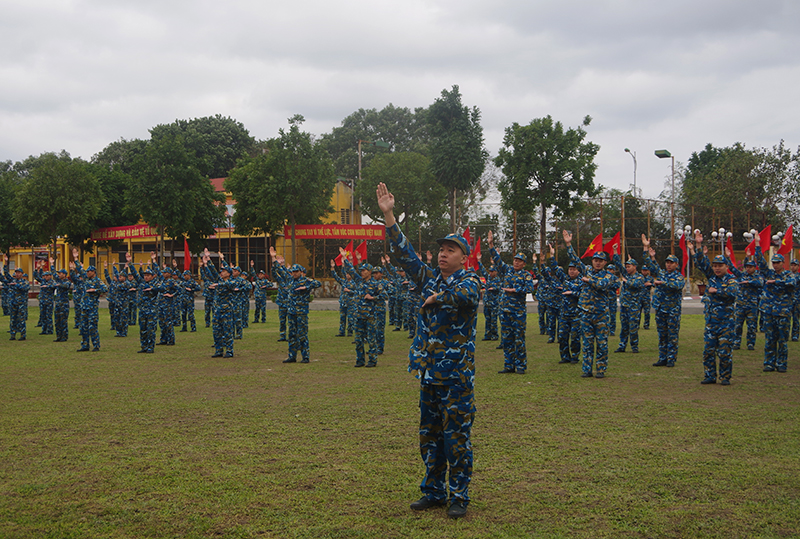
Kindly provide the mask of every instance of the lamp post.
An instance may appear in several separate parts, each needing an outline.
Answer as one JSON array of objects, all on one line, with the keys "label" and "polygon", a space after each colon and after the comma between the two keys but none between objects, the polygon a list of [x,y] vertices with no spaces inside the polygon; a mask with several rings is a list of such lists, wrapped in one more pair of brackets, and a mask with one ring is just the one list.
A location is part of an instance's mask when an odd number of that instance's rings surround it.
[{"label": "lamp post", "polygon": [[[359,139],[357,143],[358,151],[358,182],[361,182],[362,160],[362,143],[365,144],[377,147],[390,148],[390,144],[383,141],[368,141]],[[355,181],[353,187],[353,193],[351,199],[351,212],[350,217],[351,225],[354,212],[355,186]]]},{"label": "lamp post", "polygon": [[632,157],[634,165],[633,172],[633,193],[636,198],[638,195],[636,184],[637,165],[636,152],[632,151],[628,148],[625,148],[624,151],[628,153]]},{"label": "lamp post", "polygon": [[671,225],[672,231],[671,238],[671,254],[674,254],[674,244],[675,230],[674,215],[675,193],[675,176],[674,157],[668,150],[662,149],[654,152],[658,158],[671,158],[672,162],[671,175],[671,189],[672,193],[671,198],[672,199],[671,206]]}]

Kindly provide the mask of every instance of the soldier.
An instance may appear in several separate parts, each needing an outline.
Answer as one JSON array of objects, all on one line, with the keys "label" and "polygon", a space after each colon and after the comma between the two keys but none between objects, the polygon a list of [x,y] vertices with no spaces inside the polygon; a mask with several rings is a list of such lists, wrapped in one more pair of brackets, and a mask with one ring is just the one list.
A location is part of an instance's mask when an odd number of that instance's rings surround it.
[{"label": "soldier", "polygon": [[499,339],[498,330],[498,325],[499,307],[502,282],[498,274],[497,268],[492,264],[487,271],[483,264],[479,262],[478,274],[485,278],[485,289],[483,297],[485,324],[485,328],[483,341],[495,341]]},{"label": "soldier", "polygon": [[[78,274],[71,270],[70,274],[70,278],[73,284],[73,302],[75,317],[74,324],[75,322],[74,329],[80,329],[82,324],[82,304],[85,286],[82,279],[79,278]],[[79,257],[79,251],[77,248],[73,248],[72,253],[75,264]]]},{"label": "soldier", "polygon": [[[645,278],[637,272],[638,262],[632,258],[628,259],[623,267],[622,263],[615,243],[612,261],[618,271],[622,276],[622,289],[620,297],[620,343],[615,353],[625,352],[629,339],[632,353],[640,353],[638,348],[639,342],[638,333],[642,302],[641,298],[645,288]],[[614,293],[613,302],[616,306],[616,293]]]},{"label": "soldier", "polygon": [[394,331],[408,330],[408,316],[406,312],[406,308],[408,301],[408,293],[410,282],[407,278],[403,268],[392,265],[388,256],[385,256],[384,264],[393,282],[393,286],[396,296],[394,322],[395,326]]},{"label": "soldier", "polygon": [[56,338],[54,342],[66,342],[68,339],[68,321],[70,305],[70,291],[72,285],[67,276],[67,272],[64,268],[57,270],[57,275],[54,281],[55,290],[54,297],[54,307],[55,329]]},{"label": "soldier", "polygon": [[641,312],[643,315],[643,320],[642,329],[648,330],[650,328],[651,310],[651,297],[653,286],[653,279],[651,275],[649,267],[648,268],[644,263],[641,269],[641,274],[644,279],[644,283],[641,295]]},{"label": "soldier", "polygon": [[[581,378],[604,378],[607,369],[609,325],[610,314],[609,309],[609,297],[613,290],[614,280],[613,275],[605,270],[608,260],[605,252],[595,252],[592,258],[592,266],[584,265],[571,246],[572,234],[563,229],[562,234],[566,245],[569,258],[581,271],[583,284],[579,300],[579,307],[581,311],[581,327],[583,358]],[[593,375],[593,366],[596,362],[596,373]]]},{"label": "soldier", "polygon": [[153,253],[151,258],[152,262],[152,266],[158,280],[157,287],[159,291],[158,300],[158,321],[160,329],[160,339],[157,345],[164,345],[171,346],[175,344],[174,317],[176,298],[179,288],[176,281],[173,277],[172,269],[165,265],[161,270],[155,262],[155,253]]},{"label": "soldier", "polygon": [[653,282],[655,289],[653,300],[653,304],[659,340],[659,359],[653,366],[674,367],[677,356],[681,314],[683,289],[685,284],[685,279],[678,270],[679,259],[674,255],[667,256],[665,263],[665,271],[661,271],[655,260],[656,251],[650,247],[650,241],[642,234],[642,241],[645,252],[645,263],[649,266],[654,278]]},{"label": "soldier", "polygon": [[[214,310],[214,288],[208,286],[214,283],[207,278],[207,272],[201,271],[202,287],[202,293],[204,300],[204,313],[205,327],[207,328],[211,327],[213,310]],[[208,251],[206,248],[204,254],[200,259],[198,264],[204,263],[204,259],[208,255]]]},{"label": "soldier", "polygon": [[609,272],[614,276],[614,283],[612,289],[609,294],[609,336],[615,336],[617,324],[618,300],[618,293],[620,289],[620,281],[619,283],[620,273],[615,266],[612,265],[608,267]]},{"label": "soldier", "polygon": [[510,373],[525,374],[527,366],[527,360],[525,336],[527,322],[526,295],[533,292],[534,283],[531,274],[525,270],[526,255],[520,252],[515,254],[511,265],[506,264],[501,258],[494,246],[493,235],[490,230],[487,239],[494,264],[502,281],[500,305],[502,324],[502,342],[504,353],[504,368],[497,373]]},{"label": "soldier", "polygon": [[708,279],[708,285],[703,299],[705,319],[703,360],[704,378],[700,383],[704,385],[715,384],[717,379],[717,369],[716,358],[719,357],[719,377],[722,385],[730,385],[732,370],[731,348],[734,332],[734,307],[738,287],[734,276],[728,272],[728,267],[732,265],[726,257],[717,254],[710,265],[704,251],[700,249],[703,240],[702,235],[698,230],[695,234],[695,245],[689,244],[689,251],[695,258],[696,268],[705,274]]},{"label": "soldier", "polygon": [[196,291],[200,288],[189,270],[185,270],[182,275],[182,279],[179,284],[179,297],[182,326],[181,332],[187,332],[187,323],[189,324],[191,332],[196,332],[195,307],[194,300]]},{"label": "soldier", "polygon": [[[441,245],[436,270],[423,264],[397,225],[393,214],[394,197],[381,182],[377,190],[379,205],[384,214],[388,237],[400,265],[404,267],[409,278],[416,283],[425,299],[418,315],[419,326],[409,354],[409,372],[416,372],[421,381],[420,394],[420,451],[427,471],[421,484],[422,497],[410,505],[415,511],[447,505],[450,493],[448,516],[454,518],[465,517],[470,499],[469,495],[473,458],[470,436],[475,414],[474,393],[474,356],[480,284],[475,273],[464,269],[470,249],[463,237],[453,234],[436,241]],[[449,490],[446,484],[449,463]]]},{"label": "soldier", "polygon": [[342,271],[343,275],[340,275],[336,270],[336,264],[334,259],[331,259],[331,274],[339,285],[340,289],[339,296],[339,307],[340,321],[339,330],[335,337],[344,337],[353,333],[353,323],[351,319],[351,313],[354,290],[353,292],[352,278],[349,273]]},{"label": "soldier", "polygon": [[583,282],[581,278],[580,269],[573,260],[569,262],[567,273],[557,265],[554,246],[548,244],[550,252],[550,274],[553,279],[553,283],[563,301],[559,309],[558,336],[560,358],[559,364],[574,363],[579,363],[578,355],[581,348],[580,334],[581,312],[579,306],[579,301]]},{"label": "soldier", "polygon": [[309,363],[308,316],[309,304],[312,299],[313,290],[322,286],[319,281],[306,277],[304,268],[298,264],[294,264],[290,269],[284,268],[284,259],[278,256],[272,247],[269,252],[273,260],[273,267],[276,272],[283,274],[283,278],[288,283],[288,298],[287,317],[289,325],[289,333],[288,356],[282,363],[295,363],[298,351],[301,356],[301,363]]},{"label": "soldier", "polygon": [[771,259],[773,267],[770,269],[762,253],[759,235],[755,234],[755,257],[765,281],[764,287],[759,305],[759,309],[764,320],[765,346],[764,372],[776,371],[782,373],[787,372],[789,330],[794,290],[796,284],[795,279],[791,272],[784,269],[784,256],[779,254],[774,254]]},{"label": "soldier", "polygon": [[[793,342],[797,342],[800,337],[800,285],[794,287],[792,306],[792,316],[791,339]],[[800,262],[796,259],[792,259],[790,263],[790,270],[796,282],[800,281]]]},{"label": "soldier", "polygon": [[[290,273],[286,271],[284,267],[276,268],[273,263],[272,270],[272,277],[278,286],[278,290],[275,301],[278,306],[279,326],[279,337],[278,342],[283,342],[287,341],[286,334],[287,320],[289,301],[289,287],[291,279]],[[270,247],[271,256],[274,251],[274,247]]]},{"label": "soldier", "polygon": [[43,271],[39,270],[35,275],[40,284],[40,291],[38,296],[40,309],[40,314],[39,318],[42,330],[41,335],[53,335],[53,315],[55,286],[55,282],[50,271]]},{"label": "soldier", "polygon": [[133,326],[137,325],[138,295],[138,286],[136,279],[135,271],[130,261],[128,264],[127,281],[128,289],[128,325]]},{"label": "soldier", "polygon": [[[377,320],[377,303],[385,301],[386,293],[381,284],[372,278],[372,268],[366,261],[359,264],[357,271],[341,249],[344,271],[351,275],[355,293],[356,324],[355,329],[356,357],[355,367],[376,367],[378,351]],[[365,359],[365,341],[368,346]]]},{"label": "soldier", "polygon": [[[218,273],[211,259],[207,248],[204,255],[201,271],[205,271],[204,280],[210,283],[208,287],[214,290],[213,336],[215,352],[211,357],[215,358],[219,357],[232,358],[234,353],[234,335],[235,329],[234,322],[236,305],[235,296],[238,291],[236,282],[231,277],[231,268],[227,265],[221,265]],[[219,254],[222,261],[222,253]]]},{"label": "soldier", "polygon": [[95,266],[91,265],[84,270],[76,255],[74,265],[76,277],[82,284],[84,289],[81,301],[81,324],[80,333],[82,338],[81,347],[76,351],[80,352],[89,351],[90,340],[93,346],[92,351],[96,352],[100,350],[100,342],[98,328],[98,306],[100,296],[107,292],[107,286],[97,277]]},{"label": "soldier", "polygon": [[127,266],[121,272],[117,270],[115,263],[112,267],[115,279],[111,279],[108,271],[107,262],[104,266],[106,280],[109,288],[108,300],[111,313],[111,321],[112,327],[115,331],[115,337],[127,337],[129,314],[129,310],[130,286],[127,280]]},{"label": "soldier", "polygon": [[[732,265],[730,269],[738,281],[738,293],[735,308],[735,323],[732,350],[740,350],[743,328],[746,320],[747,327],[746,340],[748,350],[754,350],[756,340],[758,316],[758,304],[764,284],[764,279],[757,271],[757,264],[751,257],[744,261],[744,273]],[[726,247],[726,256],[730,257],[730,253]]]},{"label": "soldier", "polygon": [[[266,273],[263,269],[259,269],[257,273],[255,273],[254,290],[255,309],[253,323],[265,323],[266,319],[266,309],[267,291],[271,286],[271,282],[266,277]],[[254,273],[254,261],[251,260],[251,267]]]},{"label": "soldier", "polygon": [[8,275],[8,257],[4,253],[3,258],[3,270],[0,274],[0,292],[3,316],[10,316],[10,308],[9,297],[10,289],[6,286],[7,280],[6,275]]},{"label": "soldier", "polygon": [[381,356],[384,352],[385,344],[386,313],[387,307],[386,302],[390,296],[394,293],[394,287],[392,283],[384,278],[383,269],[381,266],[374,266],[372,269],[372,278],[376,280],[383,291],[383,299],[379,299],[375,303],[376,339],[377,354]]},{"label": "soldier", "polygon": [[[547,305],[545,299],[547,292],[547,287],[543,278],[535,287],[535,297],[537,301],[537,306],[538,320],[540,335],[546,335],[548,326],[547,313]],[[497,347],[502,348],[502,345]]]},{"label": "soldier", "polygon": [[9,291],[10,335],[10,340],[17,340],[16,333],[20,333],[20,341],[26,340],[27,301],[30,285],[24,277],[24,274],[21,268],[16,268],[12,278],[10,274],[6,263],[5,270],[5,286]]},{"label": "soldier", "polygon": [[[155,339],[157,328],[158,295],[160,291],[158,282],[155,278],[154,264],[155,254],[151,253],[151,267],[139,267],[139,273],[130,268],[136,285],[139,303],[138,310],[138,320],[140,331],[140,343],[141,349],[136,353],[154,353]],[[127,253],[126,257],[129,265],[132,259],[131,254]]]},{"label": "soldier", "polygon": [[546,311],[546,332],[548,336],[547,343],[554,343],[556,340],[558,329],[559,311],[562,301],[561,295],[558,289],[557,279],[551,275],[546,263],[547,258],[545,253],[540,253],[540,276],[539,285],[542,289],[540,296],[545,305]]}]

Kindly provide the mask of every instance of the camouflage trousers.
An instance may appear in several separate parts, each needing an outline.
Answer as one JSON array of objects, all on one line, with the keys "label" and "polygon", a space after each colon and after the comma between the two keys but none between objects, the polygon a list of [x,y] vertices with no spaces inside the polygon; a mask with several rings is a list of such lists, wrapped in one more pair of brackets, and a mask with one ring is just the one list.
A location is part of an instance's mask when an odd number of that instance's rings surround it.
[{"label": "camouflage trousers", "polygon": [[709,320],[707,315],[704,332],[704,346],[703,357],[704,375],[706,379],[717,379],[717,367],[716,360],[719,359],[719,380],[730,380],[732,373],[732,355],[731,350],[734,333],[734,319],[718,320]]},{"label": "camouflage trousers", "polygon": [[[377,364],[378,347],[377,329],[375,319],[371,317],[365,317],[359,316],[356,320],[355,332],[356,354],[356,366],[368,365],[373,366]],[[365,342],[367,345],[367,357],[365,358]],[[367,364],[364,360],[369,359]]]},{"label": "camouflage trousers", "polygon": [[23,305],[10,304],[9,308],[10,322],[10,333],[12,338],[16,338],[17,333],[21,333],[21,338],[26,338],[26,311]]},{"label": "camouflage trousers", "polygon": [[346,301],[342,300],[339,301],[339,322],[340,320],[339,330],[338,334],[344,336],[346,332],[348,325],[348,307]]},{"label": "camouflage trousers", "polygon": [[212,322],[213,306],[213,301],[209,299],[205,299],[204,304],[204,319],[206,327],[210,327]]},{"label": "camouflage trousers", "polygon": [[621,306],[620,311],[620,331],[619,335],[620,339],[619,349],[625,350],[629,340],[632,350],[638,350],[639,340],[638,332],[641,312],[640,311],[640,306],[636,305],[632,307],[626,306]]},{"label": "camouflage trousers", "polygon": [[800,338],[800,303],[795,303],[792,307],[792,316],[791,339],[793,341],[798,341]]},{"label": "camouflage trousers", "polygon": [[117,336],[123,337],[127,336],[128,328],[128,302],[115,302],[113,306],[110,306],[112,327],[115,331]]},{"label": "camouflage trousers", "polygon": [[279,305],[278,310],[280,339],[286,340],[287,338],[286,329],[287,331],[287,315],[288,311],[286,306]]},{"label": "camouflage trousers", "polygon": [[41,334],[49,335],[53,335],[53,312],[54,306],[52,300],[50,301],[40,303],[40,321],[42,330]]},{"label": "camouflage trousers", "polygon": [[485,327],[484,338],[490,340],[498,340],[498,320],[499,306],[497,302],[489,302],[484,304]]},{"label": "camouflage trousers", "polygon": [[74,313],[75,317],[74,324],[74,329],[80,329],[81,325],[82,314],[82,310],[79,301],[74,301]]},{"label": "camouflage trousers", "polygon": [[540,335],[545,335],[547,332],[547,308],[543,301],[538,300],[537,310]]},{"label": "camouflage trousers", "polygon": [[386,309],[379,306],[376,310],[375,317],[376,339],[377,354],[382,354],[384,350],[385,344],[386,311]]},{"label": "camouflage trousers", "polygon": [[782,370],[787,368],[790,316],[776,316],[760,312],[764,321],[765,343],[765,354],[764,365],[775,369]]},{"label": "camouflage trousers", "polygon": [[737,304],[735,312],[735,326],[733,340],[733,347],[740,347],[742,338],[743,329],[746,321],[746,341],[748,348],[755,346],[757,332],[758,310],[757,305],[747,305]]},{"label": "camouflage trousers", "polygon": [[129,301],[128,321],[128,325],[137,325],[137,304],[135,300]]},{"label": "camouflage trousers", "polygon": [[159,325],[161,330],[159,344],[171,345],[175,343],[174,320],[172,305],[170,304],[159,310]]},{"label": "camouflage trousers", "polygon": [[581,326],[583,358],[582,369],[584,373],[592,373],[593,365],[595,365],[597,373],[605,372],[607,367],[608,357],[609,315],[609,311],[605,310],[599,313],[592,313],[584,312],[581,317]]},{"label": "camouflage trousers", "polygon": [[142,350],[150,352],[154,351],[156,333],[157,329],[157,320],[155,312],[149,312],[139,311],[138,321],[140,332],[140,345]]},{"label": "camouflage trousers", "polygon": [[651,315],[651,297],[648,292],[645,297],[644,295],[641,300],[640,306],[643,317],[643,323],[642,327],[645,329],[649,329],[650,325]]},{"label": "camouflage trousers", "polygon": [[388,302],[388,306],[387,306],[389,317],[389,325],[396,325],[396,308],[397,298],[396,294],[393,293],[389,295]]},{"label": "camouflage trousers", "polygon": [[508,311],[501,311],[501,319],[502,341],[504,356],[504,370],[515,370],[520,369],[525,372],[527,365],[526,340],[527,313],[523,310],[518,312]]},{"label": "camouflage trousers", "polygon": [[679,309],[661,309],[655,312],[655,318],[659,339],[659,361],[665,361],[667,365],[674,365],[677,357],[679,335],[681,314]]},{"label": "camouflage trousers", "polygon": [[234,320],[233,309],[230,307],[219,307],[214,310],[213,323],[213,335],[215,354],[221,354],[225,351],[226,355],[232,356],[234,349]]},{"label": "camouflage trousers", "polygon": [[560,356],[562,361],[569,361],[577,364],[579,354],[581,347],[580,331],[581,321],[579,315],[562,315],[559,320],[558,331],[558,339]]},{"label": "camouflage trousers", "polygon": [[98,322],[99,316],[97,307],[92,308],[86,308],[82,309],[80,330],[81,340],[81,349],[89,349],[90,341],[94,348],[100,348],[100,342],[98,328]]},{"label": "camouflage trousers", "polygon": [[260,297],[255,299],[255,307],[253,320],[256,324],[260,320],[261,323],[265,323],[266,319],[266,297]]},{"label": "camouflage trousers", "polygon": [[617,327],[617,315],[618,309],[617,298],[615,295],[609,302],[609,335],[611,336],[615,335]]},{"label": "camouflage trousers", "polygon": [[187,330],[187,322],[190,326],[192,332],[196,331],[196,325],[194,303],[194,299],[184,300],[181,303],[181,314],[182,330]]},{"label": "camouflage trousers", "polygon": [[70,307],[68,302],[55,305],[55,330],[56,338],[65,342],[68,338],[68,320]]},{"label": "camouflage trousers", "polygon": [[558,333],[558,324],[560,309],[560,305],[558,306],[548,305],[546,308],[546,332],[549,338],[548,340],[555,340]]},{"label": "camouflage trousers", "polygon": [[[456,385],[446,386],[422,384],[420,391],[420,421],[419,436],[421,457],[425,465],[425,474],[420,486],[422,493],[430,500],[444,501],[448,499],[448,489],[450,500],[469,504],[469,484],[471,480],[473,464],[473,456],[470,435],[476,412],[473,389]],[[449,463],[449,490],[446,483]]]},{"label": "camouflage trousers", "polygon": [[303,360],[309,360],[308,320],[308,312],[303,313],[288,313],[288,320],[289,329],[288,334],[288,358],[292,359],[296,358],[298,352],[300,353]]}]

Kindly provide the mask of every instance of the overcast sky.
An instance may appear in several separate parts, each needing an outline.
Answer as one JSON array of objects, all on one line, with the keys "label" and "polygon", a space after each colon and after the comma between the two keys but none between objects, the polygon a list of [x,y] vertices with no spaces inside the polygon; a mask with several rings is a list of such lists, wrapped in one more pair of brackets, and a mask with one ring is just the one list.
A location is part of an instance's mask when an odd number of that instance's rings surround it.
[{"label": "overcast sky", "polygon": [[487,150],[496,156],[506,127],[548,115],[568,126],[578,126],[585,115],[594,117],[586,138],[600,145],[596,182],[626,190],[633,180],[633,158],[623,150],[628,147],[638,155],[637,183],[646,196],[657,196],[669,174],[669,161],[656,159],[653,150],[667,148],[682,163],[707,143],[723,147],[740,141],[749,147],[772,146],[783,138],[791,149],[800,146],[800,1],[695,0],[691,1],[599,0],[520,0],[372,1],[166,0],[0,0],[0,160],[19,160],[48,151],[64,150],[87,159],[116,139],[149,138],[148,129],[160,123],[219,114],[239,120],[257,139],[271,138],[295,112],[306,116],[305,130],[318,134],[329,132],[357,108],[424,107],[455,83],[460,86],[464,104],[480,108]]}]

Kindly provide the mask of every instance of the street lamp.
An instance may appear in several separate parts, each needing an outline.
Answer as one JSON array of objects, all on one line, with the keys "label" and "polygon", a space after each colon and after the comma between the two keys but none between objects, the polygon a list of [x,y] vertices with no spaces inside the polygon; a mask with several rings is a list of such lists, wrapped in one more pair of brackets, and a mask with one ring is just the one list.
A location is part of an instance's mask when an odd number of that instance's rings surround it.
[{"label": "street lamp", "polygon": [[[672,194],[671,215],[672,239],[675,236],[674,221],[675,187],[675,172],[674,157],[667,149],[662,149],[654,152],[657,157],[662,159],[665,158],[671,158],[672,162],[671,175],[671,182],[672,186],[671,188]],[[674,254],[674,238],[671,242],[671,254]]]},{"label": "street lamp", "polygon": [[636,156],[636,152],[629,149],[630,148],[625,148],[624,151],[630,154],[633,160],[634,165],[633,174],[633,190],[634,196],[638,196],[636,185],[637,162]]},{"label": "street lamp", "polygon": [[[371,141],[363,140],[359,139],[357,144],[358,148],[358,182],[362,181],[361,180],[362,162],[362,143],[368,145],[385,148],[390,148],[390,144],[386,142],[382,141]],[[353,193],[351,199],[351,211],[350,220],[352,221],[354,210],[355,186],[355,181],[353,185]]]}]

